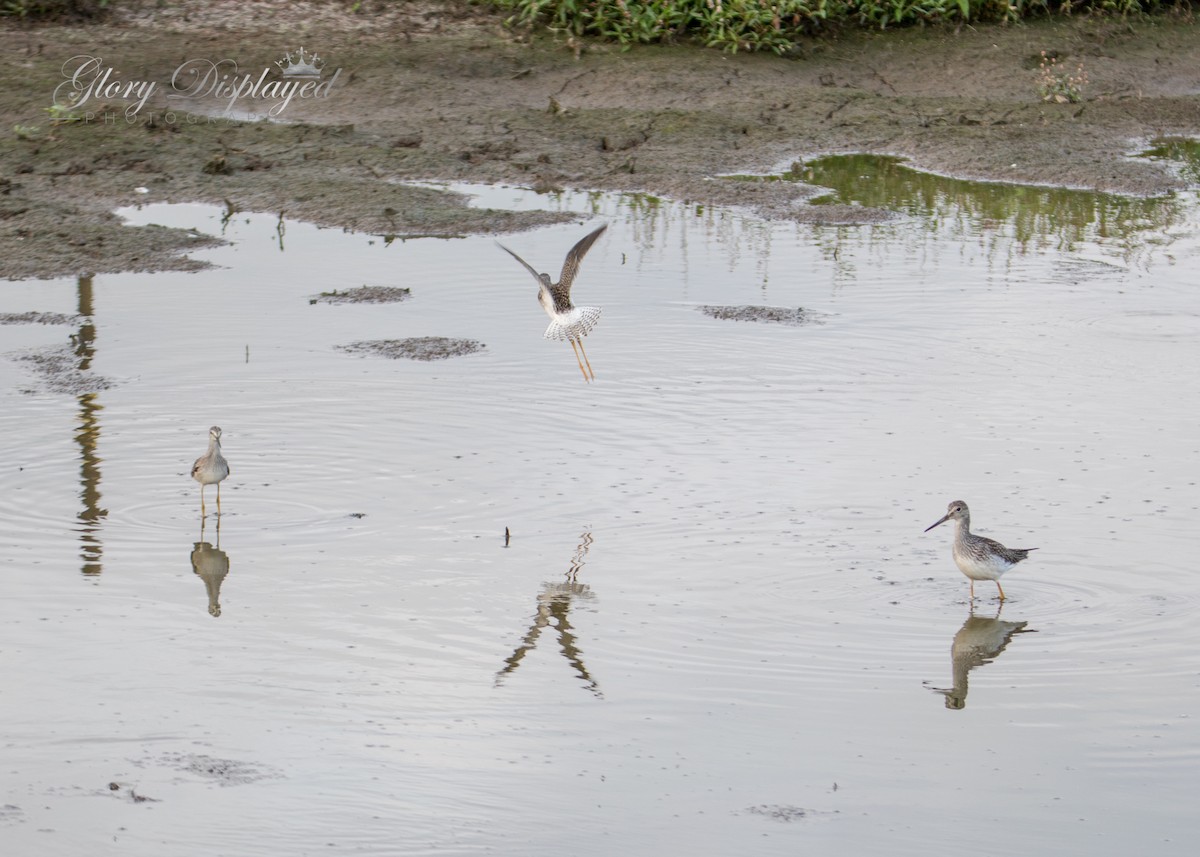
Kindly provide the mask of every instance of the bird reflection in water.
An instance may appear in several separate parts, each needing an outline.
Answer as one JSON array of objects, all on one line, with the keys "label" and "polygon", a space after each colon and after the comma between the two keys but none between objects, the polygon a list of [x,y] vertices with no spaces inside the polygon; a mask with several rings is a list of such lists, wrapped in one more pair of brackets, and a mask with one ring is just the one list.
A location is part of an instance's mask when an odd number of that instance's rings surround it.
[{"label": "bird reflection in water", "polygon": [[203,580],[208,595],[208,613],[214,617],[221,616],[221,607],[219,601],[220,588],[229,571],[229,558],[226,552],[220,549],[220,518],[217,518],[216,531],[216,547],[204,540],[204,520],[202,517],[200,540],[194,544],[190,559],[194,573]]},{"label": "bird reflection in water", "polygon": [[[83,391],[78,395],[79,417],[75,438],[80,448],[81,470],[81,499],[84,507],[77,517],[82,523],[80,531],[84,575],[99,575],[102,569],[102,545],[99,531],[109,512],[101,505],[101,459],[98,454],[101,429],[100,418],[103,408],[97,391]],[[74,368],[83,373],[88,373],[96,353],[96,337],[93,275],[81,275],[77,280],[77,308],[81,320],[79,330],[71,336],[74,355],[77,359]]]},{"label": "bird reflection in water", "polygon": [[978,617],[971,613],[953,639],[951,650],[953,687],[948,689],[930,688],[935,692],[944,695],[946,708],[960,710],[966,707],[969,672],[976,667],[990,663],[1002,653],[1015,635],[1023,633],[1033,633],[1034,629],[1026,629],[1027,622],[1012,622],[1000,620],[998,611],[995,618]]},{"label": "bird reflection in water", "polygon": [[532,624],[517,648],[505,661],[505,665],[497,674],[495,683],[498,687],[505,678],[515,671],[528,652],[534,649],[543,629],[552,624],[557,633],[560,650],[576,674],[584,683],[587,690],[599,698],[603,696],[596,681],[592,678],[585,665],[569,620],[569,613],[573,602],[594,599],[589,586],[578,582],[577,577],[584,564],[593,539],[590,530],[583,533],[562,582],[545,582],[537,597],[536,609]]}]

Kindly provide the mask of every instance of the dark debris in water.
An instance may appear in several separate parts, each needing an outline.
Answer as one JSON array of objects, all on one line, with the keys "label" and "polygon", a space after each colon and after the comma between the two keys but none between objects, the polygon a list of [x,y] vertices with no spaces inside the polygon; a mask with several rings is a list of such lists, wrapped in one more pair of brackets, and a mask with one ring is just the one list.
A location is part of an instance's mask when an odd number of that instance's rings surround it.
[{"label": "dark debris in water", "polygon": [[765,322],[793,326],[799,326],[817,321],[816,314],[802,308],[761,306],[752,305],[728,306],[703,305],[697,308],[710,317],[721,320]]},{"label": "dark debris in water", "polygon": [[377,355],[392,359],[404,359],[429,361],[467,355],[478,352],[486,347],[483,343],[469,339],[456,339],[441,337],[418,337],[399,340],[360,341],[336,347],[350,354],[365,355]]},{"label": "dark debris in water", "polygon": [[45,325],[72,325],[79,322],[81,316],[56,313],[34,312],[27,312],[23,313],[0,313],[0,325],[40,324]]},{"label": "dark debris in water", "polygon": [[200,776],[213,780],[224,786],[248,784],[266,779],[279,778],[281,774],[268,767],[234,760],[222,759],[200,754],[166,754],[161,758],[162,763],[183,772]]},{"label": "dark debris in water", "polygon": [[750,807],[746,811],[752,814],[759,815],[783,822],[791,822],[805,819],[811,815],[811,811],[800,807],[788,805],[759,805]]},{"label": "dark debris in water", "polygon": [[353,303],[360,304],[372,304],[395,303],[407,300],[411,297],[411,290],[407,288],[380,286],[364,286],[358,288],[341,291],[335,290],[321,293],[310,299],[310,304],[324,303],[335,304]]},{"label": "dark debris in water", "polygon": [[122,785],[117,782],[110,782],[107,787],[114,797],[121,797],[126,799],[133,803],[161,802],[161,799],[154,798],[149,796],[137,793],[135,789],[131,786],[122,794]]},{"label": "dark debris in water", "polygon": [[80,358],[71,347],[65,346],[54,347],[23,352],[14,355],[16,360],[29,366],[41,379],[45,389],[51,392],[73,395],[82,395],[99,392],[111,388],[114,384],[107,379],[79,367]]},{"label": "dark debris in water", "polygon": [[0,805],[0,824],[13,822],[13,823],[21,821],[23,817],[23,811],[18,805],[11,804]]}]

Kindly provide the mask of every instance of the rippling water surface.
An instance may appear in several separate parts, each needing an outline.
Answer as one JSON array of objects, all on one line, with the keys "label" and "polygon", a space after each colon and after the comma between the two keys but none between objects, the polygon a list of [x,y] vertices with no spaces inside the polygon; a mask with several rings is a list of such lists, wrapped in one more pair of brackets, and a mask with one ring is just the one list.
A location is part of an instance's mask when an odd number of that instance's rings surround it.
[{"label": "rippling water surface", "polygon": [[[480,205],[576,210],[579,221],[502,239],[535,266],[556,274],[567,248],[602,221],[610,227],[585,259],[574,297],[605,312],[586,344],[597,382],[585,384],[566,343],[545,341],[535,282],[488,238],[387,240],[206,207],[153,205],[121,212],[132,223],[192,227],[231,243],[195,252],[212,270],[0,284],[0,313],[78,313],[71,325],[3,325],[0,367],[0,665],[0,831],[12,854],[729,854],[1192,853],[1200,831],[1192,800],[1200,784],[1197,551],[1200,328],[1196,200],[1190,195],[1132,203],[1085,194],[987,186],[937,179],[880,200],[855,197],[852,178],[879,161],[856,163],[841,188],[827,173],[807,177],[855,200],[897,208],[896,220],[872,227],[801,226],[645,197],[468,188]],[[1005,578],[1006,604],[984,583],[972,616],[945,526],[923,534],[954,498],[970,502],[976,531],[1037,552]],[[340,352],[351,342],[431,336],[476,339],[487,347],[472,355],[425,363]],[[233,472],[203,530],[189,466],[218,423]],[[365,285],[409,287],[411,300],[375,305],[312,303],[318,293]],[[793,325],[711,317],[712,306],[804,308]]]}]

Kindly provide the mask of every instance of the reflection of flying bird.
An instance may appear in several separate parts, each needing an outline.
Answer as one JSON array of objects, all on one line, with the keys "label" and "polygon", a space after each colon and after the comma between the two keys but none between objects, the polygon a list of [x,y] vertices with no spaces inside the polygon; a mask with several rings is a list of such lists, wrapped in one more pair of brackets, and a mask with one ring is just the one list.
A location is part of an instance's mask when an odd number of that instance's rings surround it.
[{"label": "reflection of flying bird", "polygon": [[220,515],[220,482],[229,476],[230,470],[228,463],[222,455],[220,441],[222,431],[220,427],[214,426],[209,429],[209,444],[207,452],[196,460],[191,471],[191,477],[201,484],[202,517],[206,514],[204,500],[204,487],[209,484],[217,484],[217,514]]},{"label": "reflection of flying bird", "polygon": [[974,668],[991,662],[1000,655],[1016,634],[1034,632],[1026,629],[1027,622],[1011,622],[1001,621],[998,616],[990,619],[977,617],[971,614],[953,639],[951,651],[953,687],[949,689],[931,688],[945,696],[945,704],[948,709],[959,710],[965,708],[968,689],[968,673]]},{"label": "reflection of flying bird", "polygon": [[532,624],[519,645],[505,661],[505,665],[497,674],[495,682],[498,687],[505,677],[514,672],[528,653],[534,649],[543,629],[549,625],[556,631],[561,652],[588,690],[598,697],[603,696],[596,681],[592,678],[585,665],[570,622],[570,608],[576,600],[589,600],[595,597],[588,585],[577,582],[577,576],[584,564],[587,553],[593,540],[590,532],[584,532],[563,582],[546,582],[537,596],[536,612]]},{"label": "reflection of flying bird", "polygon": [[956,520],[957,526],[952,553],[958,568],[971,582],[970,596],[973,600],[973,583],[978,580],[990,580],[996,582],[1001,602],[1006,599],[999,580],[1003,574],[1028,556],[1031,551],[1038,548],[1022,549],[1011,549],[991,539],[970,533],[970,513],[965,501],[958,500],[950,503],[946,515],[925,530],[927,532],[948,520]]},{"label": "reflection of flying bird", "polygon": [[552,283],[549,274],[538,272],[513,251],[498,242],[499,246],[511,255],[534,276],[540,286],[538,299],[551,321],[544,334],[547,339],[566,340],[571,343],[585,380],[594,380],[595,376],[583,347],[582,339],[596,325],[602,308],[586,306],[575,307],[571,300],[570,290],[584,256],[608,225],[603,225],[579,241],[567,254],[558,283]]}]

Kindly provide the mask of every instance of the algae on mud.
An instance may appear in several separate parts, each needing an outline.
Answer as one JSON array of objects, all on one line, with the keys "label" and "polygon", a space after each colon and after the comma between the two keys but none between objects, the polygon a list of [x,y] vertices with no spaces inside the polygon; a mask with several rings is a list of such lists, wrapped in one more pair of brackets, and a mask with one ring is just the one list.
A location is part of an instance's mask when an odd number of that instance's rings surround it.
[{"label": "algae on mud", "polygon": [[1008,223],[1018,244],[1057,242],[1065,250],[1091,237],[1115,239],[1135,246],[1147,232],[1167,230],[1182,218],[1182,202],[1174,196],[1140,197],[1048,186],[964,180],[916,170],[898,157],[857,154],[822,157],[794,163],[786,172],[763,178],[804,183],[833,191],[813,199],[812,205],[841,204],[897,211],[923,219],[945,230],[948,218],[957,223]]},{"label": "algae on mud", "polygon": [[1140,153],[1140,157],[1155,159],[1171,165],[1178,170],[1181,177],[1193,186],[1200,186],[1200,141],[1184,138],[1171,137],[1152,140],[1150,149]]}]

